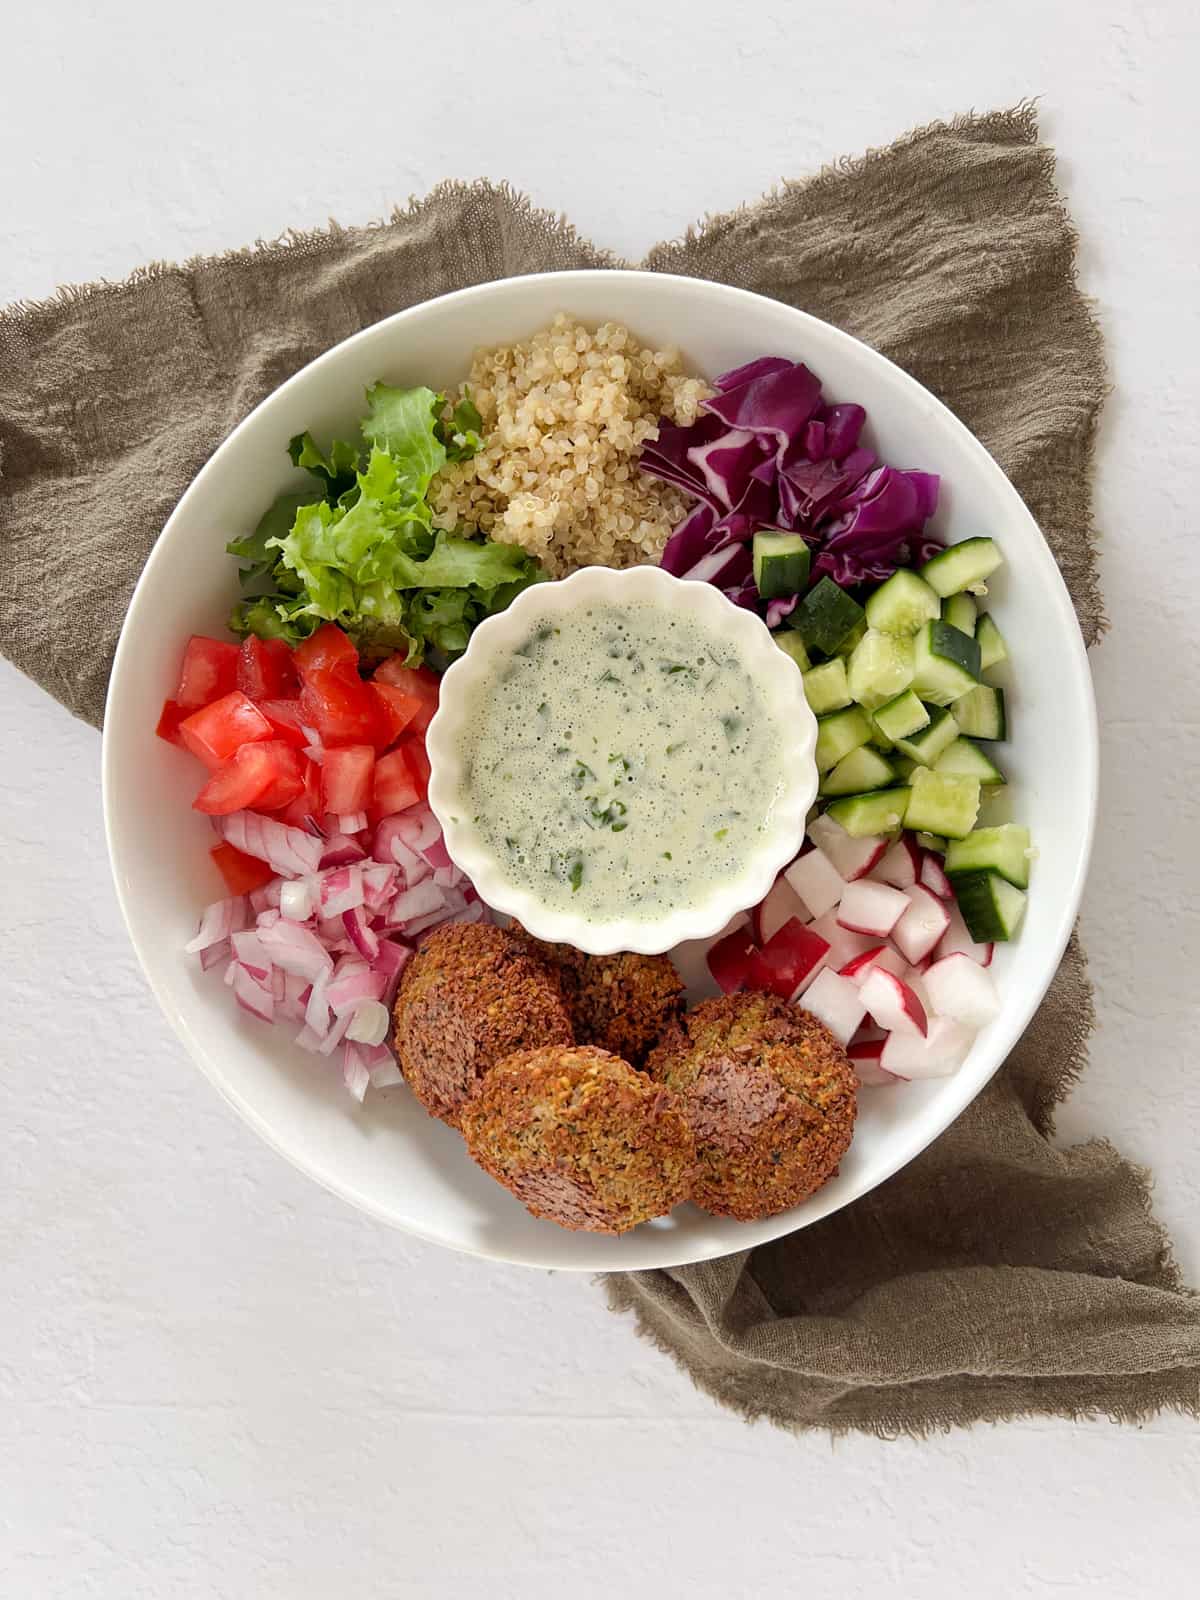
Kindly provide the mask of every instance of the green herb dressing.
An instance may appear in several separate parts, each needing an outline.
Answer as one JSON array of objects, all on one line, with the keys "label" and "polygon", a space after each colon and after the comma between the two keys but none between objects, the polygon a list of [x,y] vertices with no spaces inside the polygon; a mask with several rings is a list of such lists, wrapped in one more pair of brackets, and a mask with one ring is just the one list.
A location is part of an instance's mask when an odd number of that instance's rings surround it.
[{"label": "green herb dressing", "polygon": [[523,642],[497,661],[493,678],[466,710],[466,812],[508,874],[548,905],[595,922],[656,920],[668,911],[704,899],[715,883],[737,872],[767,824],[784,785],[779,753],[784,735],[741,656],[724,638],[652,605],[594,606],[573,616],[534,623]]}]

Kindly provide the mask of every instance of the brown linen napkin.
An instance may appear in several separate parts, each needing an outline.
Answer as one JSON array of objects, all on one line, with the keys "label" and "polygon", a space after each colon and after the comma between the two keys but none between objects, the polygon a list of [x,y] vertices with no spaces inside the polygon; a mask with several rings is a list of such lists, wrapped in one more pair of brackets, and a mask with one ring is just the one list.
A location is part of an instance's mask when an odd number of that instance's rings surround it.
[{"label": "brown linen napkin", "polygon": [[[1101,1141],[1061,1154],[1050,1143],[1052,1113],[1083,1066],[1092,1008],[1082,954],[1074,944],[1040,1013],[994,1083],[932,1148],[881,1189],[830,1219],[769,1246],[696,1267],[609,1277],[608,1296],[719,1401],[788,1426],[895,1434],[1032,1412],[1140,1417],[1162,1405],[1200,1406],[1200,1304],[1182,1288],[1140,1174]],[[196,470],[235,423],[284,378],[336,341],[394,311],[455,288],[516,273],[619,264],[502,187],[446,185],[381,227],[312,233],[220,258],[148,269],[122,285],[97,284],[0,314],[0,647],[73,712],[99,725],[113,648],[133,583],[169,511]],[[1074,238],[1031,107],[934,126],[654,249],[643,266],[732,282],[807,309],[865,338],[938,392],[991,448],[1037,515],[1067,580],[1088,643],[1104,626],[1090,534],[1089,465],[1104,376],[1099,333],[1074,283]],[[91,649],[79,648],[80,600],[93,630]]]}]

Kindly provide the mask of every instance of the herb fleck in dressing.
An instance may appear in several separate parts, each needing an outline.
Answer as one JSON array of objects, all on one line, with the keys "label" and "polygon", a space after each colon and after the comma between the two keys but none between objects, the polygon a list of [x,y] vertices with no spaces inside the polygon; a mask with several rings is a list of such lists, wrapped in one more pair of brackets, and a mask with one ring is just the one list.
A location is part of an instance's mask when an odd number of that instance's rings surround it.
[{"label": "herb fleck in dressing", "polygon": [[781,731],[743,660],[724,638],[653,605],[594,606],[570,618],[534,624],[524,641],[498,662],[495,677],[468,710],[466,801],[475,827],[512,876],[549,905],[600,923],[623,917],[648,922],[679,906],[699,902],[718,881],[737,872],[767,824],[782,789]]}]

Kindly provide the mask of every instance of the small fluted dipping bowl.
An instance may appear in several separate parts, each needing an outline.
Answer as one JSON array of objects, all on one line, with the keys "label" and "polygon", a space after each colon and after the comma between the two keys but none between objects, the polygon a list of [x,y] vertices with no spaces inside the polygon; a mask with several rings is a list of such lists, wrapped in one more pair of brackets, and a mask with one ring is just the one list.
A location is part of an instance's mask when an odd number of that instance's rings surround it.
[{"label": "small fluted dipping bowl", "polygon": [[[682,580],[652,566],[618,570],[588,566],[564,580],[535,585],[521,593],[508,608],[475,628],[466,652],[443,676],[439,709],[428,730],[426,747],[431,766],[428,800],[441,825],[449,855],[469,877],[487,906],[515,917],[535,936],[597,954],[625,951],[663,953],[686,941],[712,937],[737,913],[759,904],[801,845],[806,814],[815,797],[818,783],[814,754],[818,727],[803,692],[801,675],[793,660],[777,647],[759,616],[735,605],[708,583]],[[467,813],[468,722],[472,707],[486,691],[500,662],[526,637],[534,620],[569,618],[594,605],[650,605],[676,617],[688,616],[703,633],[730,646],[754,679],[770,717],[780,731],[778,797],[765,816],[765,826],[735,874],[707,884],[695,899],[654,920],[627,917],[598,921],[545,904],[528,880],[522,881],[497,857]]]}]

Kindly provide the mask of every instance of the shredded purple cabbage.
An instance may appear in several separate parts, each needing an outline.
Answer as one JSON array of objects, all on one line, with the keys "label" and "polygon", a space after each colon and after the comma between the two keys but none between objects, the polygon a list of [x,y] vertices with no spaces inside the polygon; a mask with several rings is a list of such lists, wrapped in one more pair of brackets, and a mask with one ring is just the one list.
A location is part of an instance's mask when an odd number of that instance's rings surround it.
[{"label": "shredded purple cabbage", "polygon": [[[812,581],[826,573],[845,588],[883,581],[901,566],[924,561],[942,545],[924,527],[938,507],[938,475],[879,464],[874,453],[858,443],[868,415],[859,404],[824,404],[818,379],[803,364],[765,355],[719,376],[697,422],[685,427],[662,420],[658,439],[644,446],[641,470],[691,493],[698,502],[673,532],[661,559],[665,571],[717,584],[738,605],[763,609],[752,579],[749,542],[759,529],[774,528],[800,533],[813,549]],[[773,600],[764,608],[768,626],[775,628],[792,612],[797,600]]]}]

